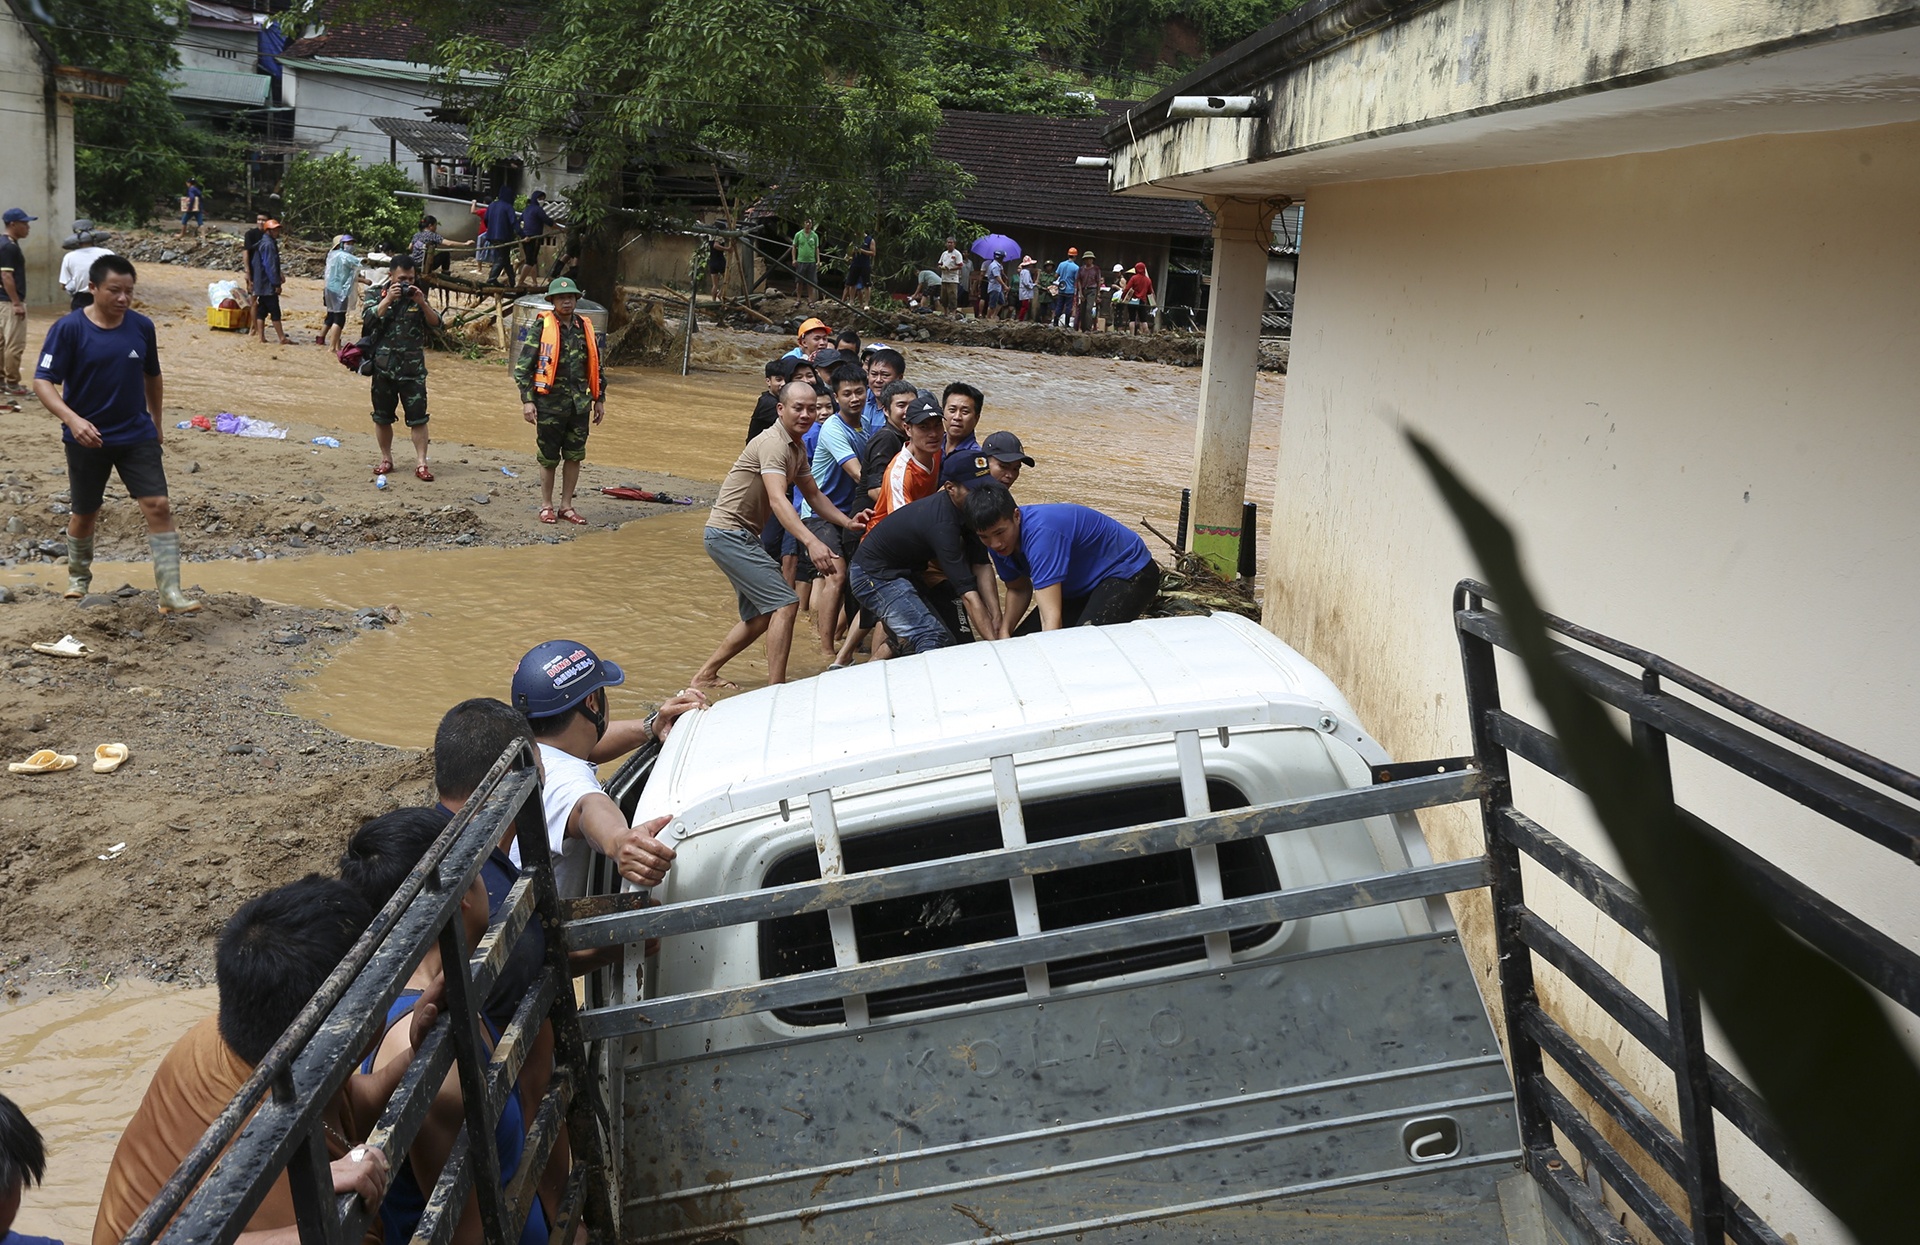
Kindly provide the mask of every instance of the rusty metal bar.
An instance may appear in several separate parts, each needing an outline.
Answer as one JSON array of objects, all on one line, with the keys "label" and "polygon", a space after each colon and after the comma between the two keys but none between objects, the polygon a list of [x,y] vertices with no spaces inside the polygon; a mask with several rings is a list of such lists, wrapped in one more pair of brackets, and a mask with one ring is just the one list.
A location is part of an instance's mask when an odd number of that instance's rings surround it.
[{"label": "rusty metal bar", "polygon": [[[292,1158],[295,1147],[350,1072],[358,1056],[384,1023],[386,1008],[458,900],[458,894],[436,898],[430,911],[412,907],[457,843],[467,847],[490,831],[496,840],[505,821],[539,785],[528,749],[515,747],[497,760],[467,806],[456,816],[259,1065],[128,1232],[122,1245],[149,1245],[163,1237],[172,1245],[230,1245]],[[296,1097],[263,1104],[277,1082],[299,1087]],[[476,873],[485,852],[472,861]]]},{"label": "rusty metal bar", "polygon": [[1026,846],[951,857],[947,859],[743,893],[567,922],[563,935],[569,950],[589,949],[913,895],[1130,858],[1368,818],[1479,798],[1486,782],[1478,770],[1421,777],[1229,811],[1200,818],[1181,818]]},{"label": "rusty metal bar", "polygon": [[1196,936],[1215,930],[1285,921],[1477,888],[1488,883],[1487,861],[1476,858],[1262,894],[1203,907],[1180,908],[956,948],[767,980],[740,987],[699,991],[589,1012],[582,1017],[583,1030],[592,1039],[678,1026],[972,974],[1018,967],[1032,960],[1053,960]]}]

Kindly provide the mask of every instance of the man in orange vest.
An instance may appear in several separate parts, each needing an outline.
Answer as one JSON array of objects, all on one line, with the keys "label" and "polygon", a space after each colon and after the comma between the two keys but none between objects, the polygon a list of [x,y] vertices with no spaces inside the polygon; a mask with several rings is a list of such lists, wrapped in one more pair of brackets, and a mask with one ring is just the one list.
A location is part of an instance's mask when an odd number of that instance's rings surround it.
[{"label": "man in orange vest", "polygon": [[[604,391],[598,348],[592,324],[574,310],[582,293],[572,277],[558,277],[550,283],[546,292],[553,310],[541,313],[524,341],[513,373],[522,401],[523,417],[536,428],[536,460],[541,468],[543,504],[538,518],[549,525],[559,520],[582,525],[587,523],[572,506],[590,424],[601,424],[605,414]],[[556,510],[553,495],[556,467],[562,467],[560,507]]]}]

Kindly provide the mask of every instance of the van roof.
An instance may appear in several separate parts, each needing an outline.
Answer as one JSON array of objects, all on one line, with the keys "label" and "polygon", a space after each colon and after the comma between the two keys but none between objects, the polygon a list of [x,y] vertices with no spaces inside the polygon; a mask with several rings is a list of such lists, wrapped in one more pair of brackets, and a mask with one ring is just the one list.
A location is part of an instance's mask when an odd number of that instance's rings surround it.
[{"label": "van roof", "polygon": [[1324,673],[1279,639],[1238,615],[1143,620],[1118,626],[1074,628],[998,642],[962,645],[842,670],[733,697],[682,720],[671,736],[641,807],[676,811],[730,792],[739,798],[720,801],[737,809],[763,803],[782,781],[808,777],[815,789],[872,775],[920,756],[930,765],[952,761],[953,746],[979,742],[976,759],[987,757],[994,736],[1028,736],[1028,748],[1071,742],[1061,731],[1112,722],[1112,734],[1138,733],[1148,719],[1191,727],[1279,722],[1310,724],[1329,714],[1339,722],[1337,734],[1371,752],[1345,699]]}]

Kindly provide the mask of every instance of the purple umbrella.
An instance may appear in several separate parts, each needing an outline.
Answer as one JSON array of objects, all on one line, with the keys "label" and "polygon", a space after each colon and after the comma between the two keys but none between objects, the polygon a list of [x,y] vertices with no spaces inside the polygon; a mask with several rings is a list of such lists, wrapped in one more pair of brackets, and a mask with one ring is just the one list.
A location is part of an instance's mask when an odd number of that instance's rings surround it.
[{"label": "purple umbrella", "polygon": [[1007,262],[1017,263],[1023,252],[1019,245],[1014,239],[1002,234],[991,234],[982,237],[970,245],[970,249],[973,254],[986,261],[991,261],[996,251],[1003,252]]}]

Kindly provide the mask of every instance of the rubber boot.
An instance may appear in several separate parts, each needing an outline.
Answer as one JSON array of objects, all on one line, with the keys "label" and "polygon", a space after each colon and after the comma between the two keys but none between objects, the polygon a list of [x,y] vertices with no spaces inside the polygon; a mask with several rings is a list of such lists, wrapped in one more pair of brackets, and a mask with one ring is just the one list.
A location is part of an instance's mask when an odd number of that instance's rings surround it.
[{"label": "rubber boot", "polygon": [[67,538],[69,581],[64,595],[65,599],[80,599],[87,595],[91,582],[91,564],[93,560],[95,538],[91,536],[80,537],[69,534]]},{"label": "rubber boot", "polygon": [[195,612],[201,608],[200,602],[185,597],[180,588],[180,545],[178,532],[149,533],[160,610],[163,614]]}]

